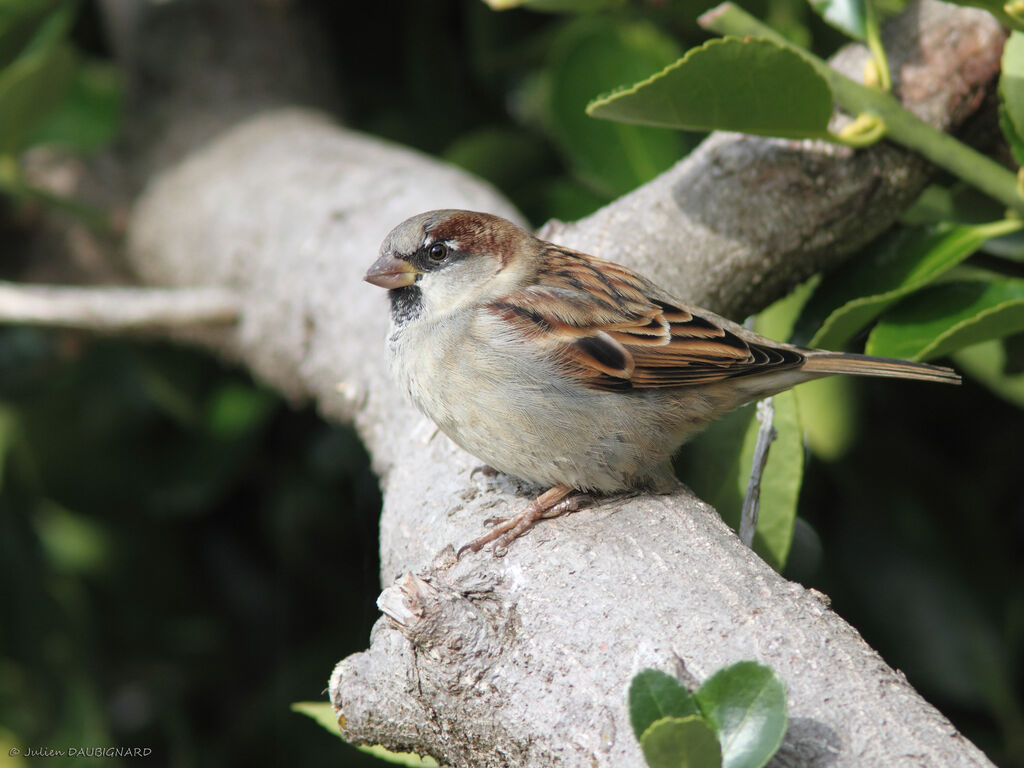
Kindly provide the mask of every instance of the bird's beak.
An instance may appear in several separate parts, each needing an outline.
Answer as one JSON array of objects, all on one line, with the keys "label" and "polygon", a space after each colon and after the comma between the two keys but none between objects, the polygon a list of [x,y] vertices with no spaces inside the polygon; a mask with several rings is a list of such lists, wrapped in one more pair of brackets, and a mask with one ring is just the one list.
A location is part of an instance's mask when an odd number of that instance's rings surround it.
[{"label": "bird's beak", "polygon": [[408,261],[399,259],[390,254],[382,254],[371,266],[364,277],[365,281],[388,290],[395,289],[411,285],[415,282],[418,272]]}]

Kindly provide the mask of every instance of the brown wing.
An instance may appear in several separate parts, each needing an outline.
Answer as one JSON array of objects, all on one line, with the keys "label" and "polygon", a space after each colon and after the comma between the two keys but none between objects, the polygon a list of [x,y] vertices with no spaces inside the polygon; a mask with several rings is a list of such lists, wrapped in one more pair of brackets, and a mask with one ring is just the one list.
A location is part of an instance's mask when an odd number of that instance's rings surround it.
[{"label": "brown wing", "polygon": [[518,326],[536,343],[545,345],[564,362],[566,373],[597,389],[619,391],[637,388],[674,387],[705,383],[777,369],[798,367],[805,357],[795,350],[747,341],[715,321],[657,296],[659,292],[648,281],[624,267],[566,249],[551,247],[535,283],[492,304],[491,309]]}]

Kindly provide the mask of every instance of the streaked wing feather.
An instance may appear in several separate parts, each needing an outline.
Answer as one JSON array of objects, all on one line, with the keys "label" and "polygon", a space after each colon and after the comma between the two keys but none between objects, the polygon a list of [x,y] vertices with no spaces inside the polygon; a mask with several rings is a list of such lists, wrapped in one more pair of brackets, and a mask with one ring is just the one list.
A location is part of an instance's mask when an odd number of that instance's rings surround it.
[{"label": "streaked wing feather", "polygon": [[804,356],[794,350],[749,342],[713,320],[657,296],[655,287],[627,268],[567,249],[552,246],[535,283],[492,304],[491,309],[518,326],[537,343],[548,344],[565,365],[566,373],[599,390],[620,391],[639,388],[662,388],[702,384],[774,369],[797,367],[804,362]]}]

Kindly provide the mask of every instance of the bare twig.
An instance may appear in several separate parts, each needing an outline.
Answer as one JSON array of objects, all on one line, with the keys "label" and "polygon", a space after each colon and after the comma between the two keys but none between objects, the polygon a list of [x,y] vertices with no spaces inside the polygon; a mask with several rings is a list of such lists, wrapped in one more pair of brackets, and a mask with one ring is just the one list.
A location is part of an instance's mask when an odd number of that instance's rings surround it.
[{"label": "bare twig", "polygon": [[68,327],[93,331],[118,332],[179,329],[236,323],[240,314],[239,296],[226,288],[202,287],[171,289],[122,287],[83,287],[15,284],[3,281],[0,285],[0,322]]},{"label": "bare twig", "polygon": [[748,546],[752,546],[759,515],[760,485],[771,447],[778,434],[773,424],[774,410],[772,397],[768,397],[756,403],[756,417],[760,425],[754,451],[750,475],[742,508],[738,534],[742,542]]}]

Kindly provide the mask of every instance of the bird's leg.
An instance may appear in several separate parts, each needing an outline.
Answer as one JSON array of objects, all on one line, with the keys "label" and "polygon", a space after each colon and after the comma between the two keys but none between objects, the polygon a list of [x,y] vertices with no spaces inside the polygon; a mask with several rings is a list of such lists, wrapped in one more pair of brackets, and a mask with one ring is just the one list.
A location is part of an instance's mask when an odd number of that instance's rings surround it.
[{"label": "bird's leg", "polygon": [[577,510],[583,501],[588,498],[586,494],[574,493],[571,487],[564,485],[556,485],[537,497],[522,513],[503,520],[492,520],[486,521],[493,526],[488,532],[460,548],[458,552],[459,557],[467,551],[477,552],[490,542],[497,540],[493,551],[496,556],[502,556],[510,543],[531,528],[537,520],[554,517]]}]

